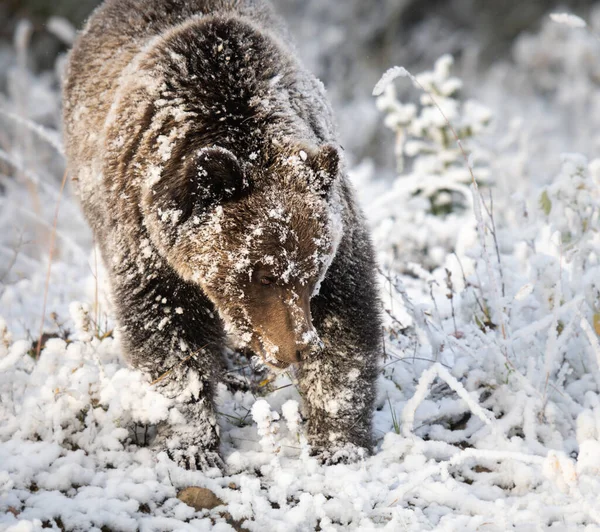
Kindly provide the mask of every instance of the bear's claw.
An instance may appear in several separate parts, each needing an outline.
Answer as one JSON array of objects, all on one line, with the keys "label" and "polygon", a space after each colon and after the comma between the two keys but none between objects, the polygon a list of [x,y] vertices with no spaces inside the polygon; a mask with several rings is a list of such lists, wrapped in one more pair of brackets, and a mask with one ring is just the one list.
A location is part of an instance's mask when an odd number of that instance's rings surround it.
[{"label": "bear's claw", "polygon": [[203,450],[196,446],[191,446],[186,449],[176,448],[178,449],[168,449],[167,454],[172,461],[182,468],[194,471],[207,471],[215,468],[222,472],[225,470],[225,465],[218,452],[210,450]]}]

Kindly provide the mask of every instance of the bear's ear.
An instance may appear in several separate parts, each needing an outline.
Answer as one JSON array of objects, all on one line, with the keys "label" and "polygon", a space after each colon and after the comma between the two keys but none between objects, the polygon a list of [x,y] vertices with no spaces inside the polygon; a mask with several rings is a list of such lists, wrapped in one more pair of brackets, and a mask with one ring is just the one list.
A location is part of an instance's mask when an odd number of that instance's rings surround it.
[{"label": "bear's ear", "polygon": [[241,198],[249,192],[249,184],[235,155],[227,149],[216,147],[199,149],[187,169],[189,179],[196,186],[199,199],[210,204],[214,204]]},{"label": "bear's ear", "polygon": [[311,153],[309,157],[309,163],[316,176],[316,183],[319,190],[323,195],[327,195],[334,181],[337,177],[340,170],[340,158],[338,150],[333,144],[324,144]]},{"label": "bear's ear", "polygon": [[201,215],[215,205],[242,198],[250,192],[250,186],[238,161],[234,154],[226,149],[218,147],[211,147],[198,150],[191,155],[187,156],[185,161],[173,175],[164,175],[153,188],[153,192],[158,203],[167,206],[180,210],[178,221],[183,222],[193,215]]}]

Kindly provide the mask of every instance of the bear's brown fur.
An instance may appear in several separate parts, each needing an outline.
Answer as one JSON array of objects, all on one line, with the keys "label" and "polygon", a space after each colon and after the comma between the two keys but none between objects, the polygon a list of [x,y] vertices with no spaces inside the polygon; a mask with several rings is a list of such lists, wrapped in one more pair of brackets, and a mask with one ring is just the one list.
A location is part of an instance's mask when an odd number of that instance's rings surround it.
[{"label": "bear's brown fur", "polygon": [[373,255],[368,233],[343,167],[331,115],[321,84],[297,62],[282,28],[265,0],[107,0],[93,15],[71,52],[64,89],[64,120],[69,170],[85,213],[93,229],[108,272],[124,350],[131,364],[154,378],[168,374],[157,383],[164,394],[176,400],[181,416],[160,430],[158,441],[179,464],[195,469],[221,465],[212,393],[219,377],[219,358],[228,338],[249,347],[266,362],[281,369],[294,362],[308,420],[308,435],[314,451],[328,462],[354,458],[371,447],[371,416],[380,349],[380,327]]}]

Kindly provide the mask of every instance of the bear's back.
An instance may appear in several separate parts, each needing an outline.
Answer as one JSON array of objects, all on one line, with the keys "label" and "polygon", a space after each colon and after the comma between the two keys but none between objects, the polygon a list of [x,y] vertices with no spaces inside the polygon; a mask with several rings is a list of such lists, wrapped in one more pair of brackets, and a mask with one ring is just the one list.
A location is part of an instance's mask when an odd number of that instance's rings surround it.
[{"label": "bear's back", "polygon": [[89,151],[103,128],[118,88],[118,79],[138,54],[157,40],[162,38],[174,28],[203,16],[217,14],[241,16],[287,40],[285,29],[273,12],[269,3],[262,0],[106,0],[92,15],[77,40],[70,55],[64,83],[63,110],[67,155],[70,162],[89,161],[92,155]]}]

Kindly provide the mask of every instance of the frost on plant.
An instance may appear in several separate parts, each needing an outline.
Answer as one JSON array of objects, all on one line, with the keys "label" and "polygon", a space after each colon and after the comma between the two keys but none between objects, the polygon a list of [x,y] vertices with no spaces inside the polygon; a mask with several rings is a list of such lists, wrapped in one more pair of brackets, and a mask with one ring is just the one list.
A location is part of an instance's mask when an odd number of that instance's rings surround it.
[{"label": "frost on plant", "polygon": [[258,428],[258,434],[261,438],[260,444],[266,452],[277,454],[280,450],[280,446],[277,440],[277,435],[279,431],[279,413],[271,411],[269,404],[266,400],[260,399],[252,406],[252,416]]},{"label": "frost on plant", "polygon": [[[456,141],[455,134],[466,144],[475,177],[480,185],[490,183],[486,152],[476,146],[477,136],[483,132],[491,119],[491,112],[484,106],[472,100],[464,101],[460,99],[461,80],[451,75],[452,57],[446,54],[436,62],[433,70],[412,76],[403,69],[390,69],[381,79],[373,92],[377,97],[377,107],[385,115],[384,124],[396,134],[395,148],[398,176],[394,182],[392,191],[378,202],[379,211],[375,219],[377,243],[385,243],[391,254],[383,257],[384,263],[413,261],[421,263],[424,256],[426,267],[440,266],[444,255],[456,247],[459,234],[471,225],[471,201],[468,187],[471,177],[460,148]],[[409,75],[420,93],[418,104],[399,101],[393,80],[400,75]]]}]

